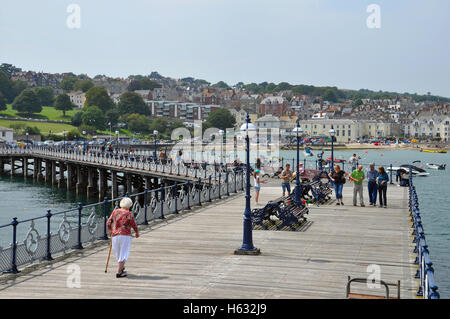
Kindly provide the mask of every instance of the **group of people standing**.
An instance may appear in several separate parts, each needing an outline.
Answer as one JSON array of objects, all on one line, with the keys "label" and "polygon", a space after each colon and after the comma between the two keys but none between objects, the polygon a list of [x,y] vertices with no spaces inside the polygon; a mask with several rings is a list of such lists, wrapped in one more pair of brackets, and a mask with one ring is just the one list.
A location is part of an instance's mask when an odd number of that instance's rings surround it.
[{"label": "group of people standing", "polygon": [[[346,177],[349,176],[348,179],[353,182],[353,205],[357,207],[357,200],[359,196],[360,207],[365,207],[363,192],[363,182],[366,176],[362,165],[358,165],[350,174],[341,169],[339,165],[335,165],[334,170],[329,173],[329,177],[334,186],[336,198],[336,205],[344,205],[342,194],[343,186],[346,182]],[[383,166],[378,167],[378,170],[375,170],[375,165],[371,163],[367,172],[369,202],[371,206],[376,206],[377,196],[379,193],[379,207],[387,207],[387,186],[389,181],[389,177]]]}]

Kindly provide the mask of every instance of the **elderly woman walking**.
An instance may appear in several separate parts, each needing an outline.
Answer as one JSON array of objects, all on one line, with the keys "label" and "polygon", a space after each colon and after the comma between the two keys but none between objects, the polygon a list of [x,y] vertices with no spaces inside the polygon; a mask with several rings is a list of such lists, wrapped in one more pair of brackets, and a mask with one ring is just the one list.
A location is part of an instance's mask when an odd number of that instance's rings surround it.
[{"label": "elderly woman walking", "polygon": [[108,220],[107,225],[109,231],[112,238],[112,245],[118,264],[118,270],[116,276],[116,278],[126,277],[126,273],[124,270],[125,263],[128,258],[131,245],[131,227],[135,231],[137,239],[139,235],[138,229],[132,213],[130,210],[133,204],[132,200],[126,196],[120,202],[120,208],[114,210]]}]

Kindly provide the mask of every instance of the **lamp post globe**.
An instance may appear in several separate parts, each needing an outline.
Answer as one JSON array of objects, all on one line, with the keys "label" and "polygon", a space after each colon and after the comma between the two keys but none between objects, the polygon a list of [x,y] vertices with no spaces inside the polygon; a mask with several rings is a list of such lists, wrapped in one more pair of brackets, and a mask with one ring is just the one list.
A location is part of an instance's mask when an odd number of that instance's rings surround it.
[{"label": "lamp post globe", "polygon": [[156,163],[157,157],[157,137],[159,132],[156,130],[153,131],[154,139],[154,157]]},{"label": "lamp post globe", "polygon": [[334,171],[334,137],[336,133],[332,124],[330,131],[329,129],[329,133],[331,137],[331,166],[330,170],[333,171]]},{"label": "lamp post globe", "polygon": [[297,157],[296,178],[295,199],[295,203],[299,206],[301,202],[300,193],[301,189],[299,188],[301,187],[300,182],[300,176],[299,165],[300,161],[299,156],[299,141],[303,131],[299,123],[298,119],[296,123],[297,124],[295,128],[292,130],[296,133],[297,147]]},{"label": "lamp post globe", "polygon": [[235,255],[260,255],[260,249],[254,247],[252,239],[252,220],[250,204],[250,151],[249,132],[253,132],[256,131],[256,127],[250,122],[250,118],[248,112],[247,114],[246,123],[243,124],[240,129],[241,133],[245,136],[246,148],[246,185],[245,208],[244,212],[243,235],[243,242],[241,248],[235,250]]}]

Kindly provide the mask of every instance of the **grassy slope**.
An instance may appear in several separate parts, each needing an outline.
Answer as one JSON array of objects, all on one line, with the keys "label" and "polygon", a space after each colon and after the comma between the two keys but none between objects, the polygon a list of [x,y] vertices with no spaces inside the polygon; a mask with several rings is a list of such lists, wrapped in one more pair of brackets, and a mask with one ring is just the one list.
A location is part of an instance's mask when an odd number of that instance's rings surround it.
[{"label": "grassy slope", "polygon": [[58,134],[63,132],[64,130],[69,131],[75,127],[71,125],[67,124],[53,123],[38,122],[30,121],[12,121],[1,119],[0,122],[0,126],[6,127],[10,127],[13,123],[19,124],[19,123],[32,127],[37,127],[43,135],[44,134],[48,134],[51,129],[52,133],[53,134]]},{"label": "grassy slope", "polygon": [[[41,119],[70,121],[72,116],[80,110],[76,109],[66,112],[66,117],[62,117],[62,111],[57,110],[53,107],[43,106],[41,112],[36,114],[30,115],[20,114],[15,110],[13,110],[11,104],[6,105],[8,110],[0,111],[0,116],[15,118],[20,117]],[[53,134],[59,134],[65,130],[68,131],[76,127],[68,124],[58,123],[50,123],[30,121],[11,121],[4,119],[0,119],[0,126],[7,127],[11,127],[12,124],[23,124],[30,127],[36,127],[40,130],[42,134],[48,134],[50,130]]]},{"label": "grassy slope", "polygon": [[12,104],[7,104],[7,110],[0,111],[0,116],[14,117],[24,117],[28,118],[29,117],[43,119],[53,120],[57,120],[70,121],[72,116],[80,110],[74,109],[66,112],[66,117],[62,117],[62,111],[57,110],[53,107],[45,106],[42,107],[42,112],[34,114],[30,116],[24,114],[20,114],[15,110],[12,109]]}]

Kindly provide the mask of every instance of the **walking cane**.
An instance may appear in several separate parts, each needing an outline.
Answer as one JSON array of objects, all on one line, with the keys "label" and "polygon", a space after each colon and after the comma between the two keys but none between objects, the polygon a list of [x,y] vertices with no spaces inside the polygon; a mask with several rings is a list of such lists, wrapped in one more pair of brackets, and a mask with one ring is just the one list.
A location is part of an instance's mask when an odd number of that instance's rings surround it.
[{"label": "walking cane", "polygon": [[105,273],[107,273],[107,270],[110,258],[112,245],[112,240],[111,238],[110,245],[108,256],[106,265],[105,269]]}]

